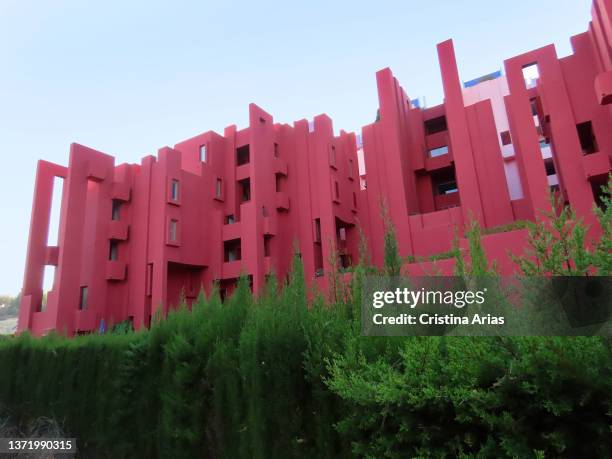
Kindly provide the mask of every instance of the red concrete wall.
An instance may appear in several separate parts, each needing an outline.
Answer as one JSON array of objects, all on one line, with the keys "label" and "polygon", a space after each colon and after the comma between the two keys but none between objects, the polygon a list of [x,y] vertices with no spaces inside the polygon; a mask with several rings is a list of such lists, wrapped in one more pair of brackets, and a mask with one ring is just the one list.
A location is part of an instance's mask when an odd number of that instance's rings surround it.
[{"label": "red concrete wall", "polygon": [[[240,275],[249,275],[254,292],[260,291],[270,273],[286,277],[295,249],[302,255],[307,283],[325,289],[334,260],[342,270],[358,262],[359,230],[365,235],[374,265],[382,265],[384,257],[383,237],[387,223],[395,227],[401,256],[425,257],[450,250],[455,233],[472,219],[489,228],[533,217],[548,206],[549,183],[540,143],[544,139],[550,144],[561,195],[592,226],[591,235],[599,231],[591,211],[595,201],[593,191],[609,174],[612,155],[612,0],[595,0],[588,32],[572,37],[573,54],[559,60],[552,44],[504,61],[509,94],[495,101],[464,97],[451,39],[437,45],[445,100],[437,107],[416,108],[389,68],[376,73],[379,107],[377,121],[362,128],[363,165],[358,164],[356,134],[340,131],[336,136],[330,117],[322,115],[290,125],[275,123],[272,116],[254,104],[249,105],[249,127],[227,126],[222,135],[209,131],[160,150],[156,156],[145,156],[139,164],[116,164],[111,156],[77,144],[71,145],[68,168],[40,160],[37,171],[18,330],[41,335],[54,329],[67,334],[85,333],[129,319],[137,327],[148,326],[157,310],[163,315],[184,300],[190,305],[202,289],[208,292],[216,280],[225,295],[230,293]],[[504,274],[515,270],[507,252],[520,253],[525,244],[525,230],[493,234],[482,238],[485,252]],[[47,247],[54,176],[64,178],[58,246]],[[452,274],[453,259],[405,265],[410,274]],[[504,161],[516,164],[524,198],[511,200],[506,181]],[[590,122],[596,150],[585,152],[576,125]],[[43,309],[43,272],[46,265],[57,266],[55,279]],[[522,74],[523,66],[537,63],[540,76],[535,87],[527,87]],[[509,127],[514,154],[503,158],[498,134]],[[249,147],[249,160],[239,165],[237,150]],[[200,156],[203,145],[207,151],[205,161]],[[83,288],[87,288],[87,302],[82,301]],[[496,124],[494,111],[504,124]]]}]

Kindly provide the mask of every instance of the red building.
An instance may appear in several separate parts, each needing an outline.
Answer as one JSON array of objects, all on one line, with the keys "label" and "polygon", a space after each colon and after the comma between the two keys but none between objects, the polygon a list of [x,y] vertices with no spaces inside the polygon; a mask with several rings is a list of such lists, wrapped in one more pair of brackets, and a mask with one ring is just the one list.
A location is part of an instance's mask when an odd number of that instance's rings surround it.
[{"label": "red building", "polygon": [[[254,292],[259,290],[272,270],[282,277],[287,273],[294,246],[299,246],[308,282],[324,285],[333,251],[345,268],[358,260],[359,227],[366,235],[375,265],[383,264],[383,202],[396,229],[401,255],[427,256],[450,250],[455,228],[474,218],[485,228],[533,218],[538,209],[547,209],[549,189],[554,188],[597,230],[591,211],[612,164],[612,0],[595,0],[588,32],[572,37],[573,55],[559,59],[552,44],[504,61],[505,70],[461,84],[451,40],[437,45],[445,98],[442,105],[423,109],[412,103],[388,68],[376,73],[380,109],[375,122],[363,128],[361,139],[346,131],[335,137],[331,120],[325,115],[289,124],[274,123],[272,116],[253,104],[249,108],[249,127],[240,130],[230,125],[222,135],[210,131],[158,151],[158,155],[144,157],[140,164],[116,164],[112,156],[72,143],[68,168],[41,160],[38,165],[18,331],[31,330],[36,336],[54,329],[72,334],[95,330],[101,325],[131,319],[136,327],[147,326],[156,308],[174,308],[183,293],[189,303],[217,279],[224,294],[230,292],[241,273],[250,276]],[[486,254],[506,272],[513,270],[506,251],[523,249],[526,232],[518,230],[484,237]],[[54,177],[64,178],[58,246],[47,246]],[[43,307],[43,271],[49,265],[57,267],[53,283]],[[430,262],[407,265],[412,273],[426,273],[434,268]],[[438,271],[451,272],[453,260],[443,260],[434,265]]]}]

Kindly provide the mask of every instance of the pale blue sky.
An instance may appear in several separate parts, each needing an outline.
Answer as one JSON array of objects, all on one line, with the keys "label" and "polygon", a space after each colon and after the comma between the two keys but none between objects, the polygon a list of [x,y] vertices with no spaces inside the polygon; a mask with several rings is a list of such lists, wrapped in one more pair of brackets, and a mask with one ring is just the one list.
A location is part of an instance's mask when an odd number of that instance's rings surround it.
[{"label": "pale blue sky", "polygon": [[429,106],[441,102],[441,87],[435,44],[453,37],[461,76],[464,81],[501,68],[503,59],[554,42],[560,55],[570,54],[569,36],[586,30],[590,19],[590,0],[534,0],[324,1],[286,2],[190,1],[54,1],[0,0],[0,151],[4,178],[0,182],[2,225],[0,232],[0,293],[16,294],[21,287],[29,224],[36,161],[40,158],[67,165],[69,144],[75,141],[116,156],[118,162],[134,162],[144,155],[210,129],[222,133],[225,125],[247,126],[247,105],[254,101],[280,121],[289,123],[325,112],[333,118],[335,129],[356,130],[373,121],[377,109],[375,71],[390,66],[411,98],[425,96]]}]

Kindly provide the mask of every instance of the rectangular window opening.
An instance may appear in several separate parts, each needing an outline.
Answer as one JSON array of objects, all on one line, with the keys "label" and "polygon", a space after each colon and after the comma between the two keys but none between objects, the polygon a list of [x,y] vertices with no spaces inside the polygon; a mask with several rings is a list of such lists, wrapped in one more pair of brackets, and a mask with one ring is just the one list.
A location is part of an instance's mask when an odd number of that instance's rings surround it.
[{"label": "rectangular window opening", "polygon": [[509,131],[503,131],[505,132],[501,132],[500,135],[502,145],[508,145],[512,143],[511,135]]},{"label": "rectangular window opening", "polygon": [[215,197],[219,199],[223,198],[222,197],[222,179],[218,178],[217,177],[215,184]]},{"label": "rectangular window opening", "polygon": [[443,183],[442,183],[438,185],[438,192],[440,195],[444,194],[448,194],[455,193],[458,191],[457,185],[455,180]]},{"label": "rectangular window opening", "polygon": [[87,308],[88,291],[88,287],[86,286],[81,286],[80,289],[79,310],[86,310]]},{"label": "rectangular window opening", "polygon": [[247,164],[250,162],[250,148],[249,143],[245,145],[237,148],[236,151],[236,161],[238,166],[242,165]]},{"label": "rectangular window opening", "polygon": [[431,135],[440,132],[447,131],[447,124],[445,115],[439,117],[433,118],[424,122],[425,132],[426,135]]},{"label": "rectangular window opening", "polygon": [[233,224],[235,223],[235,219],[234,215],[227,215],[226,218],[226,224]]},{"label": "rectangular window opening", "polygon": [[206,162],[207,160],[207,148],[205,144],[200,146],[199,151],[200,161],[202,162]]},{"label": "rectangular window opening", "polygon": [[591,120],[586,122],[580,123],[576,125],[577,130],[583,154],[585,155],[595,153],[599,151],[596,139],[594,133]]},{"label": "rectangular window opening", "polygon": [[224,241],[224,262],[230,262],[237,261],[241,260],[241,239],[237,238],[232,240]]},{"label": "rectangular window opening", "polygon": [[241,199],[241,202],[245,202],[250,201],[251,197],[251,193],[250,178],[247,178],[242,180],[238,181],[239,187],[239,195]]},{"label": "rectangular window opening", "polygon": [[109,242],[109,260],[112,261],[117,261],[118,259],[118,245],[119,245],[117,240],[111,239]]},{"label": "rectangular window opening", "polygon": [[172,179],[171,186],[171,200],[176,201],[180,200],[179,199],[179,180],[175,179]]},{"label": "rectangular window opening", "polygon": [[440,147],[429,150],[429,156],[432,158],[448,154],[448,146],[445,145]]},{"label": "rectangular window opening", "polygon": [[279,156],[279,145],[278,143],[274,143],[274,148],[273,153],[274,151],[274,157],[278,158]]},{"label": "rectangular window opening", "polygon": [[333,145],[331,145],[330,154],[330,165],[334,167],[336,167],[336,147]]},{"label": "rectangular window opening", "polygon": [[539,76],[539,71],[537,63],[533,63],[522,66],[522,72],[526,87],[528,89],[536,86]]},{"label": "rectangular window opening", "polygon": [[114,221],[119,221],[120,219],[120,215],[121,201],[117,200],[118,199],[113,199],[112,202],[112,212],[111,219]]},{"label": "rectangular window opening", "polygon": [[270,249],[272,236],[270,235],[264,235],[264,257],[269,257],[271,252]]},{"label": "rectangular window opening", "polygon": [[339,201],[339,185],[338,181],[334,181],[334,199],[338,201]]},{"label": "rectangular window opening", "polygon": [[59,234],[59,228],[61,209],[61,204],[63,192],[64,180],[62,177],[54,177],[53,182],[51,208],[47,241],[47,246],[58,246]]},{"label": "rectangular window opening", "polygon": [[172,219],[171,221],[170,219],[169,230],[169,240],[173,242],[177,241],[178,235],[178,221],[174,219]]}]

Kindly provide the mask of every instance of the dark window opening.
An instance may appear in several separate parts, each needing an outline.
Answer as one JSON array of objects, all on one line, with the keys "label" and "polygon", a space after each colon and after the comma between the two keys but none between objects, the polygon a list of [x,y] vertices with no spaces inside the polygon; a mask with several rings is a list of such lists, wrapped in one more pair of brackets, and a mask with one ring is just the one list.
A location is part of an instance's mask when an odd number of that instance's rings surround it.
[{"label": "dark window opening", "polygon": [[349,159],[348,166],[349,166],[348,175],[349,178],[354,178],[354,163],[352,159]]},{"label": "dark window opening", "polygon": [[501,132],[500,135],[502,145],[508,145],[512,143],[511,135],[509,131],[503,131],[505,132]]},{"label": "dark window opening", "polygon": [[592,122],[588,121],[576,125],[581,146],[584,155],[589,154],[595,153],[599,151],[596,139],[593,131]]},{"label": "dark window opening", "polygon": [[236,158],[237,164],[238,166],[242,165],[247,164],[250,162],[250,149],[249,144],[236,148]]},{"label": "dark window opening", "polygon": [[279,192],[284,191],[284,178],[282,174],[276,174],[275,181],[276,192]]},{"label": "dark window opening", "polygon": [[230,240],[224,242],[224,262],[231,262],[241,260],[241,239],[234,239]]},{"label": "dark window opening", "polygon": [[447,127],[446,116],[442,116],[425,121],[424,125],[425,127],[425,134],[428,135],[434,134],[440,132],[446,131],[448,129]]},{"label": "dark window opening", "polygon": [[88,288],[87,286],[81,286],[80,289],[79,310],[86,310],[87,308]]},{"label": "dark window opening", "polygon": [[318,218],[314,220],[315,230],[315,235],[314,242],[318,242],[319,244],[321,241],[321,223],[319,218]]},{"label": "dark window opening", "polygon": [[271,252],[270,250],[271,240],[272,236],[268,235],[264,235],[264,257],[269,257]]},{"label": "dark window opening", "polygon": [[604,199],[607,195],[605,191],[606,187],[606,183],[605,179],[600,181],[592,182],[591,185],[594,199],[595,203],[600,209],[605,210],[606,208],[605,204]]},{"label": "dark window opening", "polygon": [[112,214],[111,219],[115,221],[121,220],[120,219],[120,215],[121,201],[114,199],[112,201]]},{"label": "dark window opening", "polygon": [[530,104],[532,116],[536,116],[538,113],[537,100],[536,98],[532,98],[531,100],[530,98]]},{"label": "dark window opening", "polygon": [[337,201],[339,201],[339,183],[336,181],[334,181],[334,199]]},{"label": "dark window opening", "polygon": [[200,161],[202,162],[206,162],[207,158],[207,152],[206,145],[201,145],[199,150],[200,156]]},{"label": "dark window opening", "polygon": [[352,260],[350,255],[348,254],[342,254],[339,259],[341,268],[346,269],[352,266]]},{"label": "dark window opening", "polygon": [[353,208],[357,208],[357,196],[355,192],[353,192]]},{"label": "dark window opening", "polygon": [[556,171],[554,163],[552,156],[551,158],[546,158],[544,161],[546,173],[547,176],[550,176],[556,174]]},{"label": "dark window opening", "polygon": [[248,178],[238,181],[238,182],[240,190],[239,197],[240,195],[241,202],[245,202],[250,201],[251,197],[251,193],[250,178]]},{"label": "dark window opening", "polygon": [[110,240],[109,245],[109,260],[114,261],[118,260],[118,241],[116,240]]},{"label": "dark window opening", "polygon": [[279,156],[279,145],[278,143],[274,143],[274,148],[273,153],[274,151],[274,157],[278,158]]},{"label": "dark window opening", "polygon": [[443,194],[447,194],[454,193],[458,191],[457,185],[455,180],[447,182],[438,184],[437,191],[438,189],[438,194],[442,195]]},{"label": "dark window opening", "polygon": [[233,224],[235,223],[235,219],[234,215],[227,215],[226,218],[226,224]]}]

